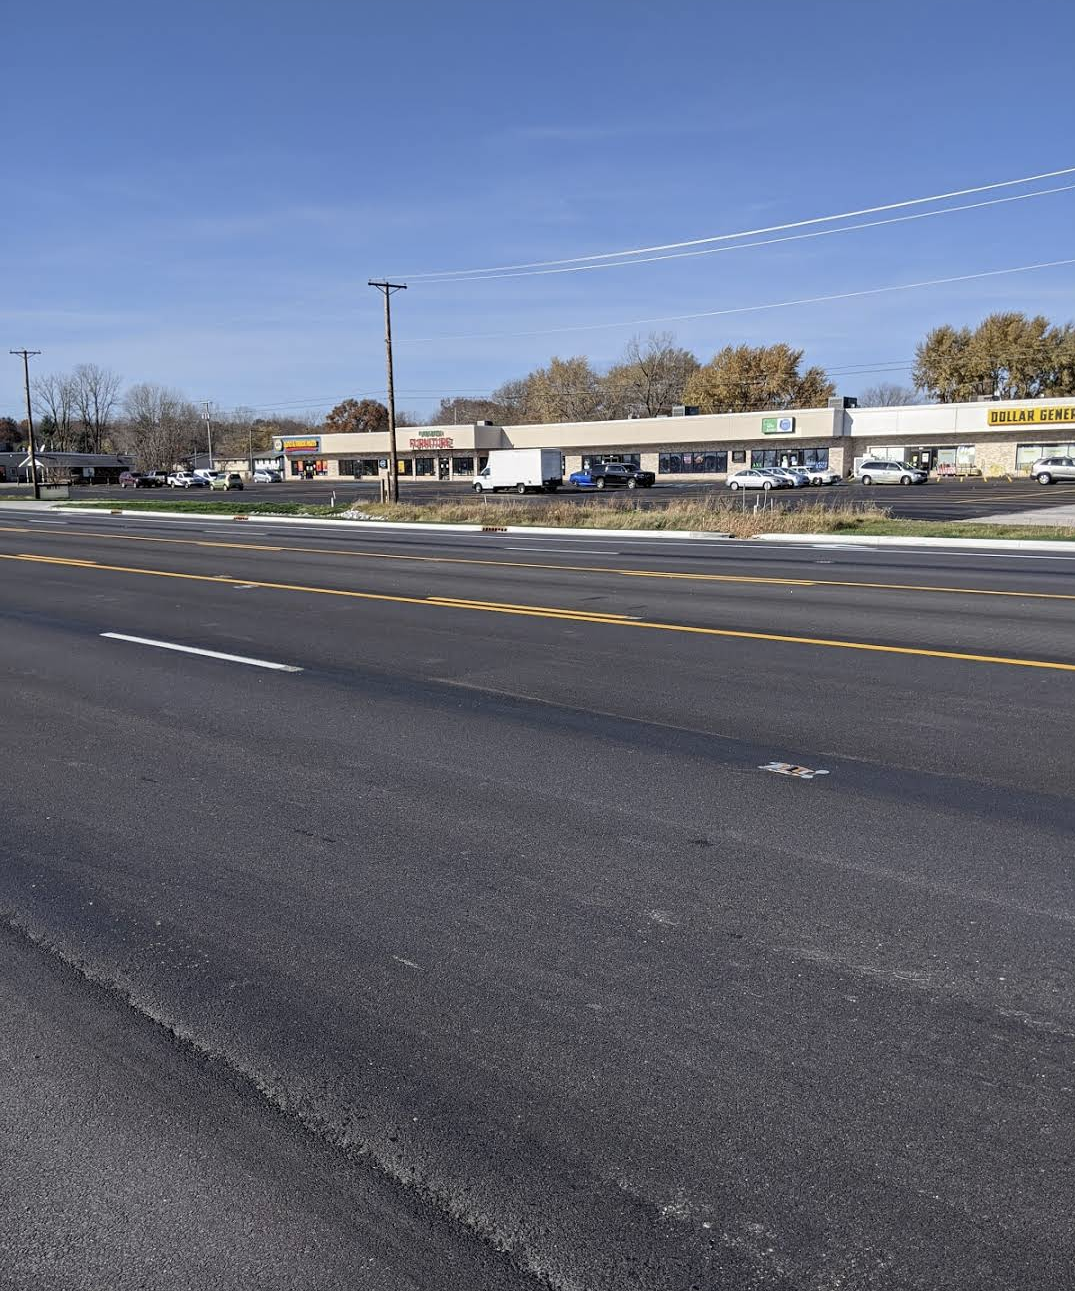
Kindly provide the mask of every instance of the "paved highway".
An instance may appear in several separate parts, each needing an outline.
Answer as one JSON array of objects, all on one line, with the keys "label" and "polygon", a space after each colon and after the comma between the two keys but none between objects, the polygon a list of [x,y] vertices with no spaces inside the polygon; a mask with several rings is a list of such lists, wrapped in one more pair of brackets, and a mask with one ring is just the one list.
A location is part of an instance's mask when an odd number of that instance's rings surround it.
[{"label": "paved highway", "polygon": [[1073,836],[1070,747],[1075,704],[1075,560],[1071,556],[479,534],[347,533],[288,524],[13,514],[0,515],[5,742],[0,1021],[0,1282],[15,1288],[532,1288],[595,1291],[1068,1288],[1072,1283]]},{"label": "paved highway", "polygon": [[[1059,484],[1044,488],[1032,480],[996,481],[932,480],[928,485],[910,488],[866,486],[845,482],[836,486],[779,491],[773,499],[781,505],[824,504],[869,502],[890,510],[895,517],[915,519],[963,520],[1075,504],[1075,485]],[[253,485],[228,495],[231,500],[328,503],[334,493],[338,501],[376,498],[377,482],[337,480],[333,481],[289,481],[274,485]],[[681,499],[707,497],[732,501],[732,496],[722,484],[676,483],[662,479],[655,487],[630,494],[630,501],[644,507]],[[464,483],[401,481],[403,501],[443,501],[470,497],[470,486]],[[117,487],[93,487],[73,491],[77,500],[151,500],[158,497],[171,502],[188,496],[180,490],[127,490]],[[555,499],[606,506],[611,499],[624,500],[623,491],[601,494],[567,487],[556,494]],[[528,495],[524,500],[507,494],[490,497],[490,506],[500,502],[540,507],[550,499],[547,495]],[[197,489],[190,494],[192,500],[204,501],[211,495]],[[219,492],[211,497],[223,500]],[[755,500],[748,494],[747,505]]]}]

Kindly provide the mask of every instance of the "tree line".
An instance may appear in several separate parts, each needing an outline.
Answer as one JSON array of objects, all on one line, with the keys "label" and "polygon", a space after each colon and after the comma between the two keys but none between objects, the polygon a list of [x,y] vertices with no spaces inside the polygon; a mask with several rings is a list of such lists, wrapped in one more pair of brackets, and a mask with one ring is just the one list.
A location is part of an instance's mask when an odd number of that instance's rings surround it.
[{"label": "tree line", "polygon": [[[556,357],[522,377],[508,380],[486,397],[446,396],[429,419],[430,424],[470,424],[481,421],[510,425],[653,417],[668,414],[675,405],[696,406],[702,413],[757,412],[822,405],[837,392],[835,383],[821,366],[803,366],[803,351],[783,342],[766,346],[726,345],[704,364],[666,332],[631,339],[620,358],[602,373],[587,356]],[[885,406],[923,401],[941,402],[1075,395],[1075,323],[1054,324],[1041,315],[999,311],[972,328],[943,325],[932,329],[916,348],[911,387],[883,383],[860,392],[862,406]],[[163,469],[207,447],[204,410],[168,386],[142,382],[123,390],[120,376],[91,362],[65,372],[40,374],[31,385],[40,447],[59,451],[128,452],[142,469]],[[269,448],[273,436],[316,432],[373,432],[387,430],[388,416],[384,403],[368,398],[343,400],[320,420],[281,415],[261,416],[246,408],[212,415],[215,457],[240,457]],[[26,423],[0,416],[0,448],[25,445]],[[415,416],[401,411],[396,420],[401,427],[420,424]]]}]

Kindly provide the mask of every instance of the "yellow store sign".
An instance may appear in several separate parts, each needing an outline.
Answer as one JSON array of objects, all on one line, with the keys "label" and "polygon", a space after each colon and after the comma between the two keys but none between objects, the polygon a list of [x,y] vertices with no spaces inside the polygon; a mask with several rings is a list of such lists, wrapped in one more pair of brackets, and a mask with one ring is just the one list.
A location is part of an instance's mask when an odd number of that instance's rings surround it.
[{"label": "yellow store sign", "polygon": [[1075,423],[1075,405],[1064,406],[1008,408],[991,408],[988,413],[988,426],[1010,426],[1043,425]]}]

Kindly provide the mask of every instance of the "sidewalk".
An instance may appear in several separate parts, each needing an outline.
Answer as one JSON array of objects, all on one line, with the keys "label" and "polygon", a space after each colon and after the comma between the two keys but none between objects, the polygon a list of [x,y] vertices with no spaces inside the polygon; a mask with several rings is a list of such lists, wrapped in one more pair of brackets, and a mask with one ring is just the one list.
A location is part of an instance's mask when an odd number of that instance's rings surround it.
[{"label": "sidewalk", "polygon": [[1075,526],[1075,505],[1063,505],[1047,508],[1037,508],[1020,512],[1010,512],[980,517],[976,519],[976,523],[991,523],[1017,525],[1060,526]]}]

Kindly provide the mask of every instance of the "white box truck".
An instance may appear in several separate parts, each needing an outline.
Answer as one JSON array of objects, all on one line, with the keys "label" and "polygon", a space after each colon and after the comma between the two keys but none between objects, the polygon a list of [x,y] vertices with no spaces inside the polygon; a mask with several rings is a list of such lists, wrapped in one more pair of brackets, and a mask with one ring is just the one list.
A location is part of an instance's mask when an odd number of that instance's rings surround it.
[{"label": "white box truck", "polygon": [[476,494],[490,491],[509,490],[522,495],[531,490],[554,492],[564,483],[561,450],[549,449],[511,449],[507,450],[494,450],[489,453],[487,466],[475,477],[473,487]]}]

